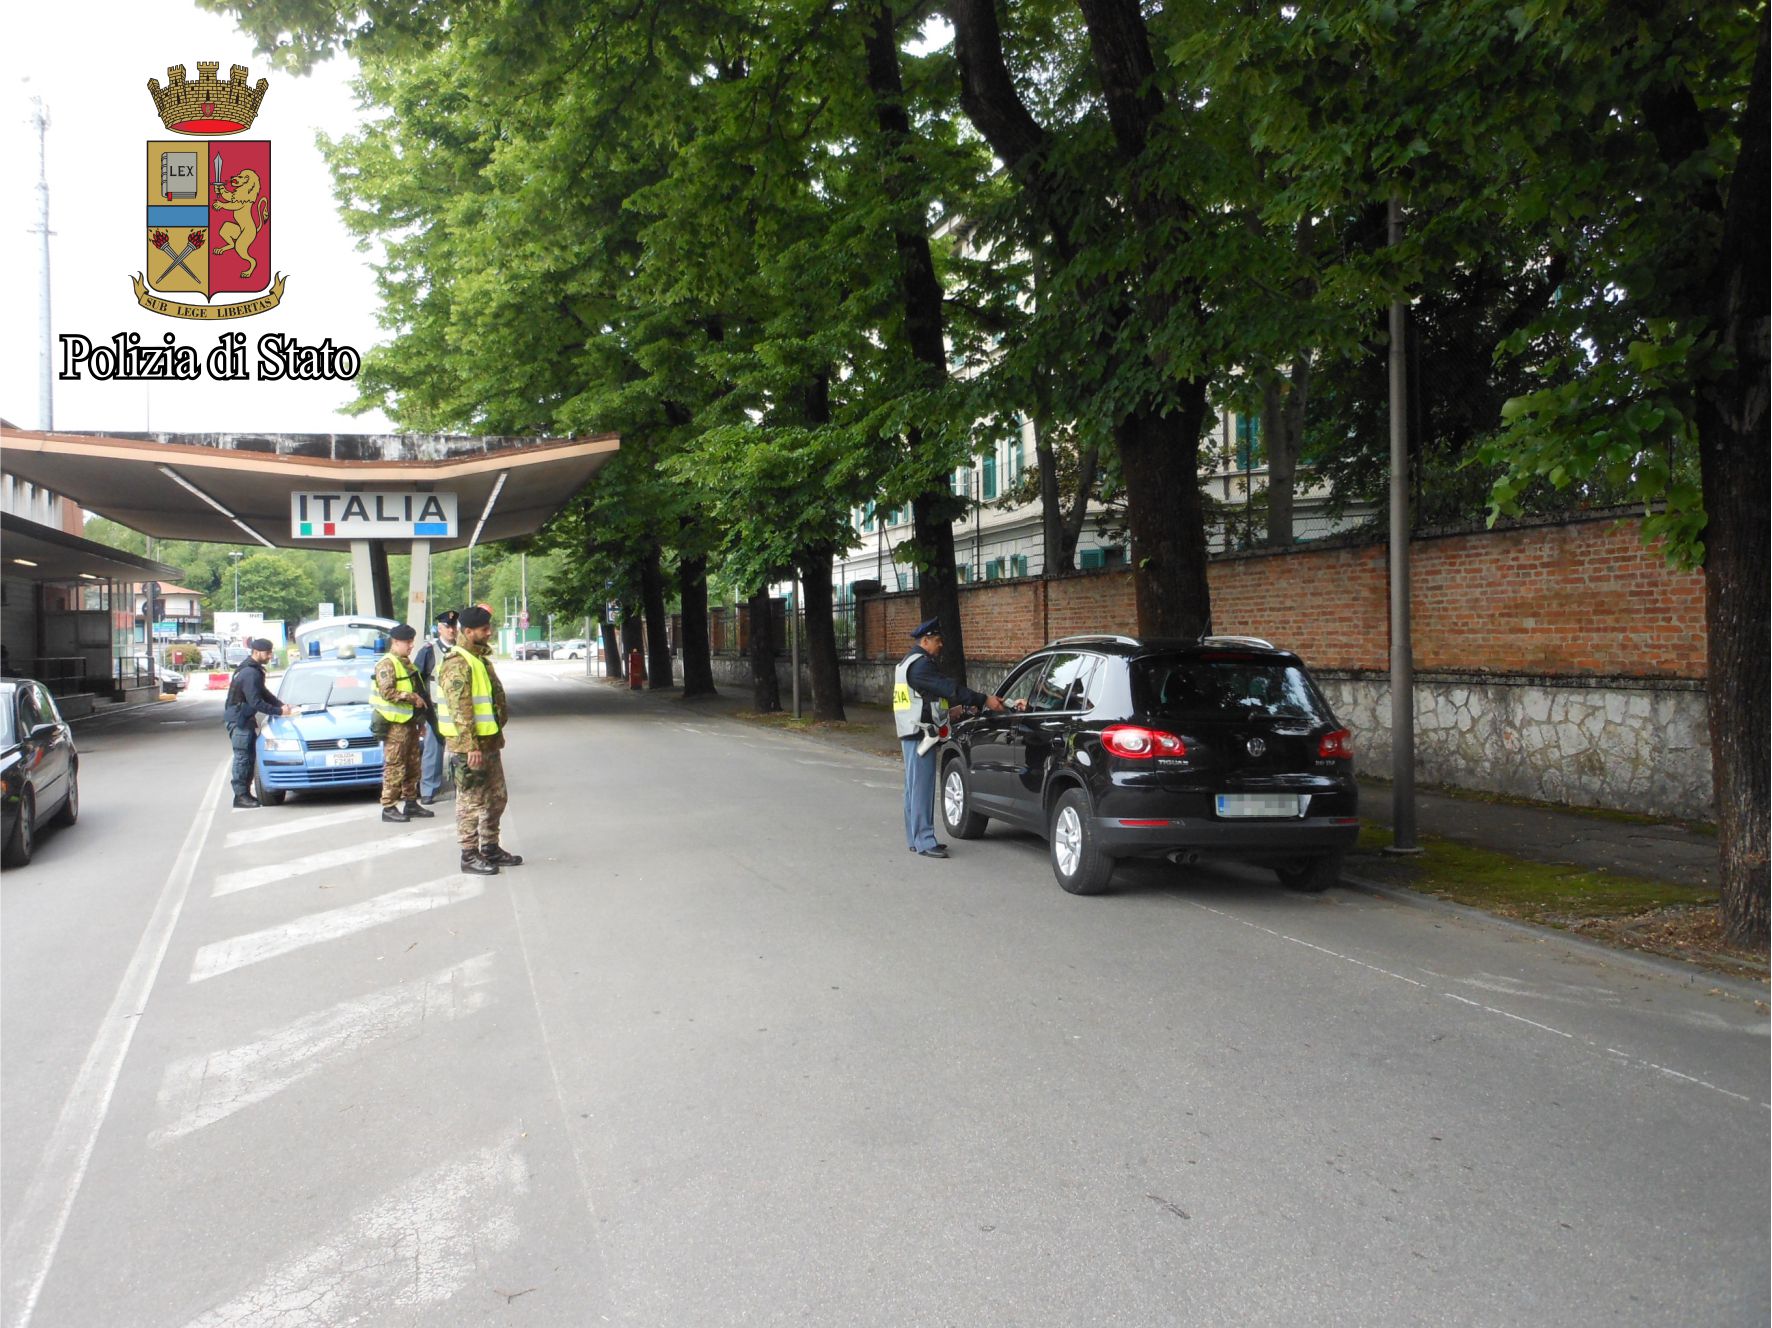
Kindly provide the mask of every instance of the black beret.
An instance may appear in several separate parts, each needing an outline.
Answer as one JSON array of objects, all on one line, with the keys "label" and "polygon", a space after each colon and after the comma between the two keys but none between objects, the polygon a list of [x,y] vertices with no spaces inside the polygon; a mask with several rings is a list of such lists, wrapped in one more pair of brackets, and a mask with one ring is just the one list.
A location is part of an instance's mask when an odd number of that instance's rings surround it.
[{"label": "black beret", "polygon": [[256,652],[272,652],[275,648],[270,640],[263,638],[254,638],[248,642],[249,650]]},{"label": "black beret", "polygon": [[402,623],[394,627],[389,634],[392,641],[411,641],[417,637],[417,630],[410,625]]},{"label": "black beret", "polygon": [[910,634],[912,639],[919,639],[927,635],[941,635],[941,626],[939,617],[931,617],[918,625]]},{"label": "black beret", "polygon": [[490,626],[492,619],[490,611],[478,605],[474,605],[461,610],[458,616],[459,626],[466,628],[476,628]]}]

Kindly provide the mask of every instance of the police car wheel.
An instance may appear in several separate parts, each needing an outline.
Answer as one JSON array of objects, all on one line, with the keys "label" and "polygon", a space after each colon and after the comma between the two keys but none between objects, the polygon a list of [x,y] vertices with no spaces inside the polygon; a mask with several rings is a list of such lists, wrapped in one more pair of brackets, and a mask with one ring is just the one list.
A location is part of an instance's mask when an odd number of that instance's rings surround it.
[{"label": "police car wheel", "polygon": [[254,781],[254,795],[261,804],[269,806],[281,805],[287,797],[287,790],[272,790],[266,787],[262,772],[255,772]]},{"label": "police car wheel", "polygon": [[939,799],[944,827],[950,837],[960,839],[974,839],[982,836],[988,818],[971,810],[970,792],[963,761],[956,755],[946,763],[942,775]]}]

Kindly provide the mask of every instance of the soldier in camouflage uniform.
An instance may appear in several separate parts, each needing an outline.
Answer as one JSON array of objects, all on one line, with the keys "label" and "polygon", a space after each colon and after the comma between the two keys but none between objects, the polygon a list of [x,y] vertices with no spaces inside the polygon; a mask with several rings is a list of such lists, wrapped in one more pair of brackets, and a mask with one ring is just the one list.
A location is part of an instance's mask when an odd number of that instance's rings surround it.
[{"label": "soldier in camouflage uniform", "polygon": [[462,871],[474,874],[496,874],[502,866],[521,865],[522,859],[499,845],[500,818],[508,800],[501,756],[508,713],[505,692],[490,664],[491,613],[486,608],[475,606],[460,611],[456,643],[439,667],[437,701],[439,729],[447,741],[457,792],[457,825]]},{"label": "soldier in camouflage uniform", "polygon": [[422,712],[428,705],[423,679],[409,664],[417,630],[403,623],[391,630],[389,652],[376,665],[371,703],[380,719],[376,729],[384,729],[384,774],[381,797],[383,821],[404,822],[414,818],[431,818],[436,814],[418,803]]}]

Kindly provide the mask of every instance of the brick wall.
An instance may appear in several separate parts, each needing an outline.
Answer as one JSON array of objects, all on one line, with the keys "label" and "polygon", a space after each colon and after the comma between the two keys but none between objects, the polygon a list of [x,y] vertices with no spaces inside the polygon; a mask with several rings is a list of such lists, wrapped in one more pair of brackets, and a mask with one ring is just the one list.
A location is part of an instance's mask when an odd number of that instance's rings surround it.
[{"label": "brick wall", "polygon": [[[1419,538],[1412,543],[1412,609],[1416,667],[1426,671],[1697,680],[1706,676],[1703,576],[1670,570],[1658,548],[1642,545],[1638,520],[1611,518],[1497,531]],[[1297,651],[1317,669],[1376,670],[1388,669],[1388,555],[1382,543],[1221,556],[1209,568],[1215,631],[1263,636]],[[1058,636],[1093,631],[1131,631],[1134,623],[1131,572],[1116,570],[969,586],[960,593],[968,658],[1007,662]],[[913,593],[870,597],[857,605],[862,657],[881,658],[901,651],[920,614]]]}]

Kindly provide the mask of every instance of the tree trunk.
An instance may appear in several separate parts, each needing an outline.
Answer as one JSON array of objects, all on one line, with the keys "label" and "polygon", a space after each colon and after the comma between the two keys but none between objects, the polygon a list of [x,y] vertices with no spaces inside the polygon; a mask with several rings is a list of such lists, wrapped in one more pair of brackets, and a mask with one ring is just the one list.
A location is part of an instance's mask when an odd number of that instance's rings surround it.
[{"label": "tree trunk", "polygon": [[804,597],[806,650],[810,676],[814,720],[841,721],[846,718],[842,697],[840,665],[834,627],[832,560],[834,552],[829,545],[806,551],[800,558],[799,565]]},{"label": "tree trunk", "polygon": [[617,625],[612,621],[605,620],[600,623],[600,633],[603,646],[604,670],[606,677],[617,678],[622,677],[623,663],[623,654],[618,636]]},{"label": "tree trunk", "polygon": [[682,624],[681,633],[683,692],[685,699],[717,695],[711,663],[711,649],[707,626],[708,596],[705,557],[684,557],[680,559],[678,577]]},{"label": "tree trunk", "polygon": [[[1114,424],[1126,494],[1139,632],[1153,635],[1196,636],[1210,620],[1204,524],[1198,482],[1198,439],[1205,416],[1205,381],[1186,380],[1175,385],[1168,401],[1125,405]],[[1051,141],[1021,100],[1004,57],[994,0],[946,0],[961,76],[961,99],[965,112],[1028,194],[1062,258],[1078,247],[1072,222],[1079,210],[1049,166]],[[1129,198],[1112,201],[1129,234],[1165,230],[1177,245],[1187,243],[1190,212],[1185,201],[1156,197],[1145,186],[1151,178],[1138,164],[1164,109],[1146,25],[1138,0],[1079,0],[1096,78],[1103,97],[1118,156],[1133,182]],[[1205,321],[1194,294],[1178,290],[1170,299],[1194,302],[1196,318]],[[1128,291],[1120,317],[1131,319],[1134,304]]]},{"label": "tree trunk", "polygon": [[[643,615],[641,604],[627,599],[622,606],[620,669],[618,676],[625,676],[628,660],[637,650],[642,656],[642,674],[644,674],[644,634],[642,629]],[[644,576],[643,567],[636,569],[635,582],[642,581]]]},{"label": "tree trunk", "polygon": [[1288,385],[1278,369],[1264,376],[1262,431],[1267,454],[1268,478],[1267,546],[1286,547],[1295,541],[1294,521],[1297,463],[1302,447],[1306,405],[1312,368],[1309,354],[1304,352],[1293,366]]},{"label": "tree trunk", "polygon": [[1069,558],[1065,554],[1063,534],[1065,524],[1054,452],[1050,443],[1044,410],[1036,409],[1033,425],[1041,504],[1043,559],[1043,573],[1049,575],[1071,570]]},{"label": "tree trunk", "polygon": [[[964,682],[966,669],[952,526],[957,501],[944,484],[913,498],[914,540],[924,566],[919,578],[919,601],[923,617],[939,616],[945,630],[940,666],[943,672]],[[907,191],[916,197],[924,180],[912,149],[912,126],[904,104],[900,62],[891,6],[883,0],[877,0],[864,27],[868,82],[888,172],[887,193],[901,204]],[[941,287],[937,277],[926,229],[894,228],[906,341],[932,387],[946,382],[948,376]],[[913,456],[923,452],[924,432],[912,427],[907,437]]]},{"label": "tree trunk", "polygon": [[641,572],[642,603],[645,619],[647,682],[650,690],[669,689],[674,684],[673,669],[670,653],[660,548],[655,544],[648,548],[643,558]]},{"label": "tree trunk", "polygon": [[1088,515],[1088,507],[1093,491],[1099,464],[1099,445],[1092,443],[1081,449],[1076,490],[1061,533],[1063,570],[1074,570],[1076,550]]},{"label": "tree trunk", "polygon": [[1197,471],[1197,437],[1207,409],[1204,383],[1190,384],[1184,409],[1168,419],[1148,414],[1131,414],[1116,427],[1127,497],[1127,524],[1135,573],[1136,631],[1140,636],[1194,639],[1210,628],[1210,604],[1204,523]]},{"label": "tree trunk", "polygon": [[1727,373],[1700,391],[1697,415],[1706,529],[1707,700],[1718,829],[1722,916],[1726,935],[1735,944],[1762,949],[1768,944],[1768,811],[1772,788],[1768,767],[1768,734],[1772,732],[1768,661],[1769,533],[1765,504],[1772,472],[1767,443],[1772,330],[1766,238],[1769,226],[1767,19],[1763,15],[1753,75],[1741,123],[1741,149],[1731,182],[1716,282],[1718,329],[1735,362]]},{"label": "tree trunk", "polygon": [[751,665],[753,685],[753,708],[760,714],[776,713],[781,709],[779,680],[777,672],[777,647],[773,626],[773,602],[766,583],[751,595],[748,602],[748,652]]},{"label": "tree trunk", "polygon": [[[943,648],[938,667],[945,674],[964,683],[966,679],[966,664],[951,511],[957,500],[953,494],[942,492],[921,494],[912,502],[914,539],[924,563],[918,574],[919,617],[939,619],[943,630]],[[888,643],[889,651],[909,650],[908,642]]]}]

